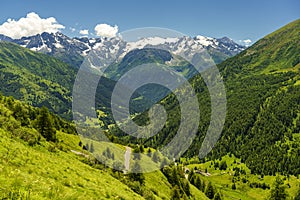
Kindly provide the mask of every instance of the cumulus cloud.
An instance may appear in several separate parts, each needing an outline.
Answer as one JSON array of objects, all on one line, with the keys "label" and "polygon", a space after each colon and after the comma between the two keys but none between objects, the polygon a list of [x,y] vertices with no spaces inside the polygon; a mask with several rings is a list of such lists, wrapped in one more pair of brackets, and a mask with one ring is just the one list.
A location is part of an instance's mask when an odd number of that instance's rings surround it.
[{"label": "cumulus cloud", "polygon": [[89,30],[85,29],[84,30],[80,30],[79,33],[82,35],[88,35],[89,34]]},{"label": "cumulus cloud", "polygon": [[111,37],[115,37],[117,35],[118,31],[118,26],[114,25],[116,26],[111,26],[107,24],[98,24],[97,26],[96,24],[95,31],[97,36],[106,37],[110,38]]},{"label": "cumulus cloud", "polygon": [[242,45],[249,46],[252,42],[252,40],[248,39],[244,39],[246,40],[239,40],[239,41]]},{"label": "cumulus cloud", "polygon": [[26,17],[20,18],[19,20],[9,19],[4,23],[0,26],[0,34],[2,34],[10,37],[14,39],[18,39],[25,36],[30,36],[42,33],[44,32],[53,33],[65,28],[64,26],[58,23],[54,17],[45,18],[45,19],[41,18],[37,13],[31,12],[32,13],[28,13]]}]

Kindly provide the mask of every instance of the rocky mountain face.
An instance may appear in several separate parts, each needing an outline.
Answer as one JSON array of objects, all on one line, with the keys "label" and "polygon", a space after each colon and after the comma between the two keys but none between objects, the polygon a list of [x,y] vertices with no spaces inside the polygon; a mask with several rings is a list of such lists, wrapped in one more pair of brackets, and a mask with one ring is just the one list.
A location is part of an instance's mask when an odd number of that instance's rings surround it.
[{"label": "rocky mountain face", "polygon": [[245,49],[245,47],[238,44],[226,37],[219,39],[212,38],[201,36],[197,36],[193,38],[189,37],[171,38],[165,38],[155,37],[143,38],[134,42],[129,42],[123,41],[120,37],[108,38],[89,38],[85,37],[79,38],[71,38],[59,32],[55,33],[45,33],[47,32],[33,36],[27,37],[23,37],[20,39],[13,39],[4,35],[0,35],[0,41],[6,41],[15,43],[23,47],[25,47],[37,52],[41,52],[58,58],[65,62],[77,67],[80,66],[85,56],[87,56],[91,50],[101,51],[105,55],[116,55],[119,57],[124,57],[130,50],[139,49],[149,46],[156,48],[163,46],[167,46],[170,51],[176,53],[184,52],[187,53],[192,53],[189,51],[200,51],[204,49],[209,52],[216,63],[220,63],[227,58],[235,55]]}]

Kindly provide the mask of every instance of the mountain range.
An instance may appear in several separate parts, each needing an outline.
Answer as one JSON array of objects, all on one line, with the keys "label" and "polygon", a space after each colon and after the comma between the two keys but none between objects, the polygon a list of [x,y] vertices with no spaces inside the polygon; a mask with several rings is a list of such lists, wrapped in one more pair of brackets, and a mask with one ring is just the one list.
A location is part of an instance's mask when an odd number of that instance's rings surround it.
[{"label": "mountain range", "polygon": [[201,36],[197,36],[193,38],[187,36],[175,38],[169,38],[153,37],[143,38],[134,42],[125,42],[121,37],[105,38],[86,38],[88,37],[77,38],[79,37],[71,38],[59,32],[55,33],[48,33],[44,32],[44,33],[28,37],[23,37],[20,39],[13,39],[3,35],[0,35],[0,41],[5,41],[12,42],[37,52],[41,52],[58,58],[67,63],[77,67],[81,65],[84,57],[92,50],[97,50],[109,55],[112,54],[120,54],[122,58],[130,51],[143,48],[150,46],[155,48],[161,45],[167,45],[172,48],[170,50],[179,52],[198,51],[204,49],[208,50],[217,64],[228,58],[237,54],[246,48],[238,44],[226,37],[219,39]]},{"label": "mountain range", "polygon": [[[300,20],[297,20],[268,35],[237,55],[222,62],[218,67],[222,75],[226,90],[227,102],[227,110],[225,123],[221,137],[209,156],[213,159],[230,152],[239,157],[246,163],[253,173],[274,175],[278,172],[296,175],[300,173],[299,169],[300,163],[298,158],[300,155],[299,137],[300,115],[300,62],[299,58],[300,46],[299,40],[300,24]],[[198,94],[199,108],[201,112],[198,135],[185,156],[192,157],[198,155],[203,139],[210,124],[211,111],[210,96],[209,92],[200,74],[190,79],[190,84],[195,86],[195,90]],[[166,125],[157,135],[144,141],[144,143],[151,146],[162,147],[168,144],[176,133],[180,119],[180,111],[178,102],[175,100],[175,96],[172,94],[164,98],[160,103],[166,107],[170,117]],[[147,119],[146,115],[140,115],[139,124]],[[120,135],[117,130],[114,134]],[[134,140],[133,137],[128,140]]]}]

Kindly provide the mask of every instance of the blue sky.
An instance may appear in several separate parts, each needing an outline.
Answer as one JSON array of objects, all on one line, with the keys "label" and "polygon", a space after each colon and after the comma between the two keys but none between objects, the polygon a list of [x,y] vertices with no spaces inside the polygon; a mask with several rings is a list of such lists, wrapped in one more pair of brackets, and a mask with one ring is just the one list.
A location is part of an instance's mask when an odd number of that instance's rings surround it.
[{"label": "blue sky", "polygon": [[[191,36],[202,35],[220,38],[218,37],[228,36],[236,41],[241,40],[250,39],[254,41],[275,30],[289,22],[300,18],[300,0],[253,0],[249,1],[233,0],[222,1],[210,0],[192,0],[180,1],[174,0],[170,1],[164,0],[126,0],[112,1],[90,0],[81,1],[45,0],[9,0],[1,2],[0,13],[0,24],[3,24],[9,18],[17,20],[22,17],[26,17],[27,13],[34,12],[42,18],[54,17],[58,23],[66,27],[61,31],[70,36],[79,35],[79,30],[88,29],[90,33],[94,33],[94,29],[97,24],[105,23],[118,26],[120,32],[133,28],[146,27],[160,27],[173,29]],[[71,28],[76,28],[75,32],[71,32]]]}]

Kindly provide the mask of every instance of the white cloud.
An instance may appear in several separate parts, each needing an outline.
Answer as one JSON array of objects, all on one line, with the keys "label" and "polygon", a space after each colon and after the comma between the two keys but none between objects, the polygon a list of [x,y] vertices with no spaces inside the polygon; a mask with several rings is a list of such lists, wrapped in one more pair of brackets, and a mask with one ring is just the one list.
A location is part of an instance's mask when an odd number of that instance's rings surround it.
[{"label": "white cloud", "polygon": [[118,31],[118,26],[114,25],[116,26],[111,26],[107,24],[98,24],[97,26],[96,24],[95,31],[97,36],[106,37],[115,37],[117,35]]},{"label": "white cloud", "polygon": [[246,44],[250,44],[252,41],[249,39],[247,39],[242,41]]},{"label": "white cloud", "polygon": [[44,32],[53,33],[65,28],[64,26],[58,23],[54,17],[45,18],[45,19],[40,18],[38,14],[31,12],[32,13],[28,13],[26,17],[20,18],[19,20],[9,19],[4,23],[0,26],[0,34],[2,34],[10,37],[14,39],[17,39],[26,36],[30,36],[42,33]]},{"label": "white cloud", "polygon": [[252,42],[252,40],[248,39],[244,39],[246,40],[239,40],[239,41],[242,45],[249,46]]},{"label": "white cloud", "polygon": [[81,30],[78,32],[82,35],[88,35],[89,34],[89,30],[85,29],[86,30]]}]

